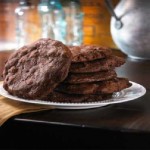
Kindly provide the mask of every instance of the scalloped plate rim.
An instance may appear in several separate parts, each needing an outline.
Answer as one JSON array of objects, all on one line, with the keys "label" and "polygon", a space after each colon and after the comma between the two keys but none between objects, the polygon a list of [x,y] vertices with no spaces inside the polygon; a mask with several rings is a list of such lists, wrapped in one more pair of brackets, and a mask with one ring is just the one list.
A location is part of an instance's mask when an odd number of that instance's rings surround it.
[{"label": "scalloped plate rim", "polygon": [[0,83],[0,95],[4,96],[5,97],[10,99],[8,100],[12,100],[22,102],[36,104],[51,106],[55,108],[64,109],[86,109],[91,108],[102,107],[108,105],[119,103],[121,103],[129,101],[134,100],[142,96],[146,93],[146,91],[145,87],[135,82],[130,81],[132,84],[132,86],[121,91],[120,92],[122,93],[120,97],[116,97],[109,99],[101,101],[94,102],[80,103],[68,103],[58,102],[54,102],[39,100],[30,100],[17,97],[9,94],[3,87],[3,82]]}]

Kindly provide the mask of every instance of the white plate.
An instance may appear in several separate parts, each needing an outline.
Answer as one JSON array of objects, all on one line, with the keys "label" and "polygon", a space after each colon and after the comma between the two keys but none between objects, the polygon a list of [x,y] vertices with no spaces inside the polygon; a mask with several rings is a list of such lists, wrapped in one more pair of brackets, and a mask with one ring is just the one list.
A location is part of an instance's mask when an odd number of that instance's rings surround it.
[{"label": "white plate", "polygon": [[146,89],[141,85],[130,81],[132,84],[132,86],[121,91],[113,94],[113,97],[110,99],[109,99],[102,101],[96,102],[78,103],[64,103],[54,102],[38,100],[29,100],[25,99],[10,95],[3,87],[3,83],[0,83],[0,94],[5,97],[16,101],[29,103],[36,104],[40,104],[55,107],[53,108],[64,109],[86,109],[100,107],[112,104],[125,102],[133,100],[138,98],[142,96],[146,93]]}]

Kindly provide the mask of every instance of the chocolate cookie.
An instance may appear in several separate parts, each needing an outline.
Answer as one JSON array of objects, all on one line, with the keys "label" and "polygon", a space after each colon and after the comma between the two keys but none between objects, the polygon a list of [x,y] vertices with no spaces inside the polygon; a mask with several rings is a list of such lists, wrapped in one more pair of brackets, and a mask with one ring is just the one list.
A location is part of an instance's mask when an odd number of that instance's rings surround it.
[{"label": "chocolate cookie", "polygon": [[129,83],[128,79],[122,78],[116,78],[114,79],[113,79],[105,81],[98,82],[92,83],[76,84],[62,84],[57,87],[56,90],[62,92],[69,94],[109,94],[115,92],[121,91],[123,89],[127,88],[131,86],[131,83]]},{"label": "chocolate cookie", "polygon": [[50,39],[40,39],[35,42],[29,45],[23,47],[18,50],[14,53],[12,55],[8,60],[5,66],[3,74],[4,79],[4,83],[3,85],[6,90],[13,95],[15,95],[19,97],[31,99],[41,99],[41,98],[46,96],[61,82],[65,79],[68,74],[69,68],[71,63],[71,59],[72,55],[69,49],[62,43],[61,42]]},{"label": "chocolate cookie", "polygon": [[112,55],[112,50],[108,48],[94,45],[82,45],[80,46],[69,46],[70,51],[71,50],[73,57],[72,62],[80,62],[91,61],[97,59],[105,58],[111,55]]},{"label": "chocolate cookie", "polygon": [[67,94],[59,92],[53,92],[43,99],[43,100],[47,101],[58,102],[73,103],[79,103],[88,102],[92,102],[101,101],[112,97],[112,94],[105,95],[95,94],[85,95],[71,94]]},{"label": "chocolate cookie", "polygon": [[109,70],[113,68],[118,67],[124,64],[125,63],[125,59],[117,56],[110,56],[110,57],[102,59],[98,59],[96,60],[76,63],[72,63],[70,68],[69,71],[69,72],[76,73],[82,73],[93,72],[97,72],[107,70]]},{"label": "chocolate cookie", "polygon": [[86,83],[100,81],[107,80],[117,77],[117,75],[115,71],[113,70],[108,70],[110,71],[105,71],[90,73],[69,73],[69,74],[65,80],[62,82],[67,83],[75,84]]}]

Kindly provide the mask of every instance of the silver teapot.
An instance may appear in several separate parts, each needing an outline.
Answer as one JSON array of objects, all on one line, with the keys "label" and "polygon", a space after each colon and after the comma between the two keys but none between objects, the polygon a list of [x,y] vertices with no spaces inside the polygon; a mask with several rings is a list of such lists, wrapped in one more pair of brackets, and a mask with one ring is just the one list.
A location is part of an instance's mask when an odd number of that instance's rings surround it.
[{"label": "silver teapot", "polygon": [[113,39],[115,43],[119,49],[130,57],[132,58],[143,59],[150,59],[150,0],[121,0],[113,10],[112,0],[105,0],[105,1],[110,12],[112,14],[110,27],[111,29],[111,34]]}]

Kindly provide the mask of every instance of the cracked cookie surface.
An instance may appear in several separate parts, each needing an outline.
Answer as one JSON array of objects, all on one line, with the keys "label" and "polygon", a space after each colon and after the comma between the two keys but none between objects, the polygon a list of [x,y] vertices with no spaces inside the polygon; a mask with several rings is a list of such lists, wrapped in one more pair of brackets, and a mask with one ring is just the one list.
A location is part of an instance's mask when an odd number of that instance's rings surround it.
[{"label": "cracked cookie surface", "polygon": [[54,88],[67,77],[71,62],[71,59],[72,55],[70,51],[67,46],[66,46],[62,43],[58,41],[47,38],[40,39],[33,43],[29,45],[25,46],[21,48],[11,55],[11,56],[6,63],[4,68],[3,75],[4,81],[3,86],[10,94],[15,95],[19,97],[30,99],[39,99],[46,96],[53,91]]}]

